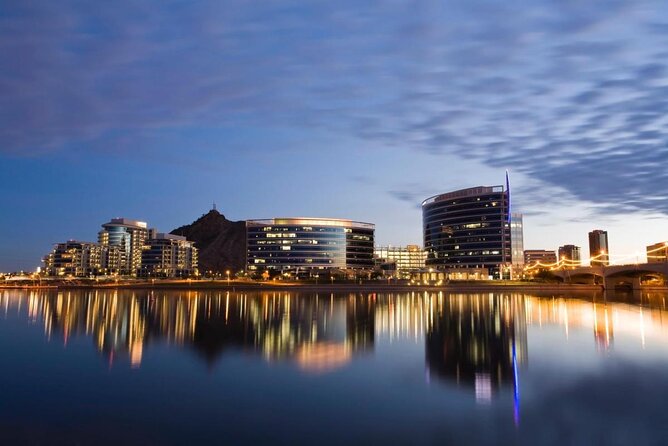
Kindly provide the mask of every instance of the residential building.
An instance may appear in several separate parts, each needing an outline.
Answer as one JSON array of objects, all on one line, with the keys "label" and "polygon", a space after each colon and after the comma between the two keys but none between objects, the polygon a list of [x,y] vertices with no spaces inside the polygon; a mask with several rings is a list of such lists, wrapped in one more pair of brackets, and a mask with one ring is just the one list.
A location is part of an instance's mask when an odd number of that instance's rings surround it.
[{"label": "residential building", "polygon": [[146,240],[144,248],[142,252],[141,275],[145,277],[187,277],[197,273],[197,248],[194,247],[194,243],[186,240],[186,237],[170,234],[152,232],[153,237]]},{"label": "residential building", "polygon": [[102,225],[102,229],[98,234],[98,240],[101,246],[117,246],[120,251],[120,274],[133,276],[137,275],[141,267],[142,257],[142,251],[149,232],[147,228],[147,223],[145,222],[123,218],[114,218],[109,222]]},{"label": "residential building", "polygon": [[53,249],[44,259],[45,268],[44,270],[47,275],[54,276],[62,276],[85,277],[100,274],[102,270],[101,251],[101,246],[95,243],[70,240],[70,241],[55,244]]}]

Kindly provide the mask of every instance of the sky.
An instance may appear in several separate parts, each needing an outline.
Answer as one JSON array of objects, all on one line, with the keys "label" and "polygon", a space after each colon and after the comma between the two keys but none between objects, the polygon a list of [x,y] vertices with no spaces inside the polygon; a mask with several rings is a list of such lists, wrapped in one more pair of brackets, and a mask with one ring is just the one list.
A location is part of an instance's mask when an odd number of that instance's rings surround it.
[{"label": "sky", "polygon": [[555,249],[562,244],[578,244],[587,258],[587,232],[596,228],[608,230],[612,261],[644,259],[645,246],[668,238],[668,3],[662,0],[388,1],[168,1],[119,1],[109,2],[7,0],[0,10],[0,210],[0,270],[35,269],[54,243],[72,239],[95,241],[101,224],[116,216],[143,220],[165,232],[193,221],[211,208],[213,202],[231,220],[285,216],[337,217],[376,223],[376,244],[422,244],[420,201],[434,194],[475,186],[503,184],[505,169],[510,172],[514,210],[525,214],[525,249]]}]

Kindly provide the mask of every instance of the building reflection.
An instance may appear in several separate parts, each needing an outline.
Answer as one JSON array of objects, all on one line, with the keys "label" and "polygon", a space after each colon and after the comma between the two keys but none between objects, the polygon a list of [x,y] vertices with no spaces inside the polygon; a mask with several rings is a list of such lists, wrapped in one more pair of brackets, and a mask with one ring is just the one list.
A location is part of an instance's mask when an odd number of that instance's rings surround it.
[{"label": "building reflection", "polygon": [[528,355],[527,350],[527,333],[524,298],[518,295],[506,295],[476,294],[472,295],[452,294],[445,302],[440,299],[436,309],[434,320],[425,334],[426,354],[426,362],[430,378],[438,377],[474,389],[476,397],[481,402],[489,401],[496,390],[506,385],[517,387],[518,368],[526,363]]},{"label": "building reflection", "polygon": [[305,372],[320,373],[343,367],[357,356],[371,352],[377,343],[409,342],[425,346],[425,361],[429,379],[446,381],[469,389],[483,402],[504,386],[517,392],[519,373],[528,362],[527,329],[539,330],[545,327],[559,327],[567,339],[572,330],[582,328],[593,335],[593,351],[610,352],[616,336],[632,336],[644,347],[647,338],[658,343],[668,339],[665,293],[643,293],[639,305],[622,296],[615,301],[596,295],[576,299],[563,296],[535,297],[517,293],[499,293],[458,294],[415,292],[396,294],[303,294],[274,292],[239,294],[211,291],[158,292],[125,290],[25,291],[0,291],[0,311],[24,313],[32,324],[43,326],[46,338],[68,344],[75,337],[88,337],[111,365],[120,360],[138,368],[152,344],[181,345],[212,366],[229,351],[247,352],[269,361],[289,361]]},{"label": "building reflection", "polygon": [[[127,358],[133,367],[139,367],[147,345],[166,342],[191,348],[211,366],[228,350],[247,351],[262,355],[267,361],[292,360],[302,369],[309,372],[323,372],[343,366],[351,360],[353,356],[373,349],[375,328],[374,324],[375,296],[350,295],[343,299],[332,295],[297,295],[287,293],[235,294],[212,292],[165,293],[93,290],[70,292],[32,292],[26,297],[13,300],[19,309],[27,304],[29,319],[35,323],[43,322],[46,336],[50,339],[61,339],[66,346],[72,337],[85,336],[92,338],[97,350],[103,354],[111,364],[119,358]],[[9,294],[3,294],[4,306],[8,307],[10,300]]]}]

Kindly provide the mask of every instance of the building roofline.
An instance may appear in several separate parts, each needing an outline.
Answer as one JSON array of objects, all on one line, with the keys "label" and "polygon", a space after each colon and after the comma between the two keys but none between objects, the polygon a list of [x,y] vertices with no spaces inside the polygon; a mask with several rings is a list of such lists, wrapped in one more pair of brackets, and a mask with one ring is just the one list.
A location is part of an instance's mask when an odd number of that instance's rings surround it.
[{"label": "building roofline", "polygon": [[479,186],[452,191],[438,194],[423,200],[421,205],[424,206],[432,203],[449,199],[457,198],[470,197],[492,193],[505,192],[505,186],[501,185],[496,185],[494,186]]},{"label": "building roofline", "polygon": [[288,224],[321,226],[358,228],[369,229],[375,229],[375,224],[346,219],[322,217],[274,217],[276,218],[264,219],[254,219],[246,220],[247,225],[284,225]]}]

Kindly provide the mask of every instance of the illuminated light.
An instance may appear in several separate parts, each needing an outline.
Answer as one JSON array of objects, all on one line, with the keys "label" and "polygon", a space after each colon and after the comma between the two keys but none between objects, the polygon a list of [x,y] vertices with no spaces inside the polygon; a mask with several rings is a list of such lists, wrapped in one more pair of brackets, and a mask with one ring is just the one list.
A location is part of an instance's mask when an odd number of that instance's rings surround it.
[{"label": "illuminated light", "polygon": [[475,373],[475,387],[476,401],[479,403],[487,404],[491,403],[492,393],[491,375],[484,373]]},{"label": "illuminated light", "polygon": [[302,346],[297,350],[296,357],[297,363],[302,370],[311,373],[315,373],[319,374],[333,371],[349,363],[352,357],[350,349],[343,343],[331,343],[321,342],[316,344]]}]

